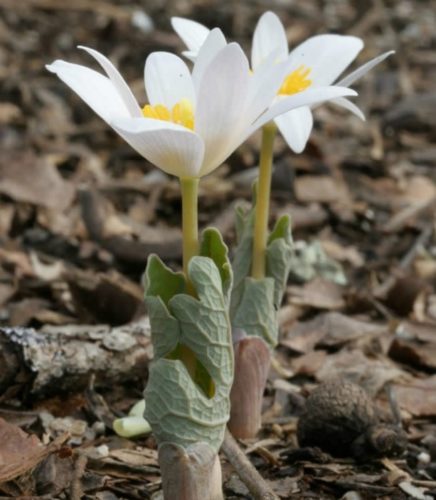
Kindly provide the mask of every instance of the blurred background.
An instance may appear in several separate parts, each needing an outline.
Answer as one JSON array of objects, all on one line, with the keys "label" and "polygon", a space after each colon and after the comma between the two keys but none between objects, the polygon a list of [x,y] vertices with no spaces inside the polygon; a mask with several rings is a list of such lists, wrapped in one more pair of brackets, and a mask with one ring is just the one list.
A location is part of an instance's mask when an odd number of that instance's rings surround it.
[{"label": "blurred background", "polygon": [[[146,55],[155,50],[183,51],[184,47],[169,25],[171,16],[185,16],[222,30],[249,50],[254,27],[261,14],[270,8],[282,18],[291,48],[314,34],[329,32],[361,36],[366,46],[349,70],[392,48],[397,52],[356,83],[356,103],[368,117],[365,122],[328,104],[315,109],[316,125],[304,153],[295,156],[278,136],[276,140],[271,223],[284,212],[292,217],[295,259],[282,307],[278,315],[281,333],[264,397],[263,425],[259,442],[244,451],[281,498],[425,498],[423,488],[436,496],[436,238],[435,234],[436,180],[436,0],[306,0],[178,1],[38,0],[0,0],[0,442],[0,492],[4,497],[89,499],[148,498],[161,487],[155,440],[150,435],[133,441],[115,436],[111,424],[141,397],[152,352],[141,281],[148,254],[156,252],[174,269],[181,269],[180,198],[178,182],[141,158],[44,66],[58,58],[100,69],[77,45],[86,45],[102,52],[116,64],[144,105],[143,71]],[[362,384],[381,409],[381,415],[407,429],[410,447],[402,459],[356,463],[330,459],[323,454],[299,455],[295,429],[307,395],[317,383],[336,376]],[[257,133],[211,175],[201,180],[200,225],[217,225],[229,245],[235,244],[234,205],[249,202],[258,162],[260,138]],[[231,467],[223,461],[225,490],[228,499],[252,498]],[[37,436],[47,445],[42,453]]]},{"label": "blurred background", "polygon": [[[367,122],[327,105],[316,110],[316,127],[304,154],[294,155],[278,139],[274,180],[273,218],[285,211],[293,216],[295,238],[319,242],[327,257],[339,262],[353,288],[370,287],[384,280],[427,226],[434,212],[436,147],[431,142],[435,138],[436,68],[436,2],[432,0],[412,1],[402,0],[362,2],[350,0],[262,1],[208,1],[0,0],[0,323],[37,326],[48,323],[93,322],[126,323],[143,311],[140,281],[148,253],[155,251],[174,266],[180,265],[180,201],[177,183],[141,158],[44,66],[58,58],[96,68],[95,61],[75,47],[83,44],[105,53],[119,68],[140,101],[146,103],[142,77],[145,58],[153,50],[181,51],[184,47],[169,25],[171,16],[183,16],[223,29],[228,38],[248,48],[257,19],[267,8],[275,11],[285,25],[291,48],[311,35],[328,32],[355,35],[364,38],[365,48],[352,68],[389,49],[397,52],[358,83],[359,98],[355,101],[367,115]],[[201,185],[201,225],[216,224],[230,243],[234,241],[233,203],[249,198],[258,158],[259,136],[254,136]],[[422,266],[431,277],[435,267],[426,261]],[[427,244],[431,239],[431,231],[427,229]]]}]

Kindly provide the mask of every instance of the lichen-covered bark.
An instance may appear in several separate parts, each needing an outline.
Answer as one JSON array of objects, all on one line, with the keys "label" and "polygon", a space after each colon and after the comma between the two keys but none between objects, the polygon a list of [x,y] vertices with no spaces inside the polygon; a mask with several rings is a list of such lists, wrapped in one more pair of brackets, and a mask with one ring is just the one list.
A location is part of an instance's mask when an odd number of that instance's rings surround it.
[{"label": "lichen-covered bark", "polygon": [[89,325],[47,326],[38,331],[31,328],[0,328],[0,395],[17,393],[23,390],[39,395],[44,395],[73,390],[80,390],[88,385],[91,372],[95,377],[95,383],[107,385],[145,377],[152,350],[148,317],[134,323],[112,328],[106,325]]}]

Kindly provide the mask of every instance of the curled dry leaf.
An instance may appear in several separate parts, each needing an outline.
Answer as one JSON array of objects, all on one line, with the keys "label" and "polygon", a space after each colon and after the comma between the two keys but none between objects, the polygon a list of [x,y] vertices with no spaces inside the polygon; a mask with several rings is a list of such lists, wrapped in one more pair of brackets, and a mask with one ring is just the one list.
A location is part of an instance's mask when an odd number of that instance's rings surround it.
[{"label": "curled dry leaf", "polygon": [[32,469],[47,456],[58,448],[65,441],[67,436],[63,435],[49,445],[45,447],[36,436],[28,434],[15,425],[9,423],[0,417],[0,483],[9,481],[19,476]]},{"label": "curled dry leaf", "polygon": [[423,368],[427,370],[436,370],[436,325],[431,323],[419,323],[407,321],[396,325],[394,333],[395,337],[390,346],[388,354],[394,360],[414,367]]},{"label": "curled dry leaf", "polygon": [[435,375],[425,379],[417,379],[407,384],[397,384],[394,386],[398,403],[400,407],[406,410],[413,415],[419,417],[436,417],[436,377]]},{"label": "curled dry leaf", "polygon": [[0,192],[17,201],[26,202],[45,207],[59,210],[60,211],[66,208],[72,203],[75,192],[73,185],[63,179],[48,158],[40,159],[30,153],[16,153],[14,154],[4,155],[0,164]]}]

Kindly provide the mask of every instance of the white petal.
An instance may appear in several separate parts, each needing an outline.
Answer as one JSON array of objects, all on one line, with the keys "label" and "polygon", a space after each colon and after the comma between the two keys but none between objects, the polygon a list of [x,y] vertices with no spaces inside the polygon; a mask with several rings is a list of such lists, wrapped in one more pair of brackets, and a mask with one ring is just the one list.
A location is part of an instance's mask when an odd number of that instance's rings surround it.
[{"label": "white petal", "polygon": [[275,122],[288,145],[296,153],[301,153],[305,148],[313,126],[313,118],[312,113],[309,107],[301,107],[278,116],[275,118]]},{"label": "white petal", "polygon": [[142,118],[130,118],[132,119],[117,120],[111,123],[114,129],[141,155],[165,172],[178,177],[198,177],[204,151],[204,143],[198,135],[183,127],[172,123],[158,120]]},{"label": "white petal", "polygon": [[391,50],[380,55],[374,58],[361,66],[351,73],[346,76],[342,79],[336,83],[336,85],[345,86],[349,86],[353,84],[353,83],[364,75],[374,67],[383,61],[389,56],[395,53],[395,51]]},{"label": "white petal", "polygon": [[198,91],[204,72],[210,63],[216,56],[227,44],[226,40],[222,32],[217,27],[216,29],[211,30],[200,50],[196,59],[195,62],[192,73],[192,77],[195,88]]},{"label": "white petal", "polygon": [[331,104],[335,104],[344,108],[348,110],[354,114],[362,120],[365,121],[365,116],[361,110],[352,102],[345,98],[341,97],[341,98],[334,99],[330,101]]},{"label": "white petal", "polygon": [[247,137],[261,126],[283,113],[303,106],[310,106],[343,96],[355,96],[358,94],[351,89],[343,87],[332,86],[328,87],[310,88],[302,92],[297,93],[290,96],[278,99],[270,108],[255,121],[247,131]]},{"label": "white petal", "polygon": [[238,144],[241,131],[246,128],[246,117],[243,112],[245,108],[250,77],[248,60],[238,44],[232,43],[221,50],[205,70],[204,75],[201,81],[198,96],[195,130],[201,135],[205,143],[205,157],[202,172],[209,172],[221,164]]},{"label": "white petal", "polygon": [[253,37],[252,46],[251,59],[252,69],[256,69],[271,52],[275,50],[279,51],[277,55],[277,61],[283,61],[288,55],[288,44],[285,30],[280,20],[277,15],[270,11],[263,14],[260,18],[256,26]]},{"label": "white petal", "polygon": [[91,69],[83,66],[66,62],[61,60],[57,60],[50,65],[46,66],[49,71],[55,74],[75,92],[104,120],[108,122],[113,119],[131,117],[131,114],[124,101],[110,79]]},{"label": "white petal", "polygon": [[263,113],[274,101],[288,69],[286,62],[282,63],[275,63],[277,51],[273,51],[256,70],[252,75],[249,81],[249,89],[247,99],[247,108],[245,112],[247,117],[247,121],[251,123]]},{"label": "white petal", "polygon": [[176,55],[165,52],[154,52],[148,56],[145,66],[144,76],[146,91],[150,105],[162,104],[170,108],[182,99],[187,98],[195,105],[195,95],[191,75],[189,69],[184,61]]},{"label": "white petal", "polygon": [[178,17],[171,17],[171,23],[174,30],[183,41],[194,57],[197,55],[201,47],[205,41],[210,31],[207,27],[195,21]]},{"label": "white petal", "polygon": [[311,71],[308,77],[316,86],[322,86],[329,85],[336,80],[341,73],[349,66],[363,47],[363,41],[356,37],[327,34],[315,36],[310,38],[295,48],[291,53],[291,58],[294,70],[303,65],[311,69]]},{"label": "white petal", "polygon": [[110,60],[96,50],[84,46],[80,46],[77,48],[84,50],[97,60],[97,61],[106,73],[123,100],[132,117],[138,117],[142,115],[141,110],[132,92],[122,76]]},{"label": "white petal", "polygon": [[190,61],[193,62],[195,62],[196,58],[197,58],[198,52],[194,51],[182,51],[182,55]]}]

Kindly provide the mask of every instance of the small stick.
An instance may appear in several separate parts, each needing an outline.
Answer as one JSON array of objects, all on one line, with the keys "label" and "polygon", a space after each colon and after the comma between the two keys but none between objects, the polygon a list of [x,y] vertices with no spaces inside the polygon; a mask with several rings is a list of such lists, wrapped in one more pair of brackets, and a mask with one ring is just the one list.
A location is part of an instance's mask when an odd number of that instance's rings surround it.
[{"label": "small stick", "polygon": [[82,498],[83,494],[81,482],[81,479],[84,474],[87,463],[87,457],[84,455],[80,455],[76,458],[73,476],[70,488],[70,496],[71,500],[79,500]]},{"label": "small stick", "polygon": [[256,500],[279,500],[279,498],[272,490],[255,468],[247,457],[240,448],[238,444],[228,429],[226,429],[222,450],[233,467],[250,492]]}]

